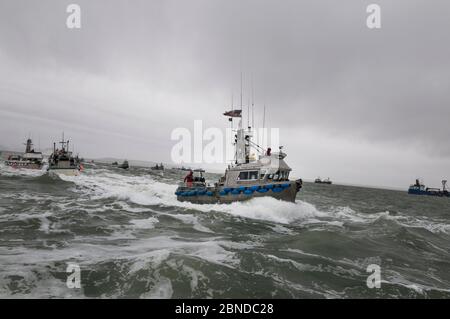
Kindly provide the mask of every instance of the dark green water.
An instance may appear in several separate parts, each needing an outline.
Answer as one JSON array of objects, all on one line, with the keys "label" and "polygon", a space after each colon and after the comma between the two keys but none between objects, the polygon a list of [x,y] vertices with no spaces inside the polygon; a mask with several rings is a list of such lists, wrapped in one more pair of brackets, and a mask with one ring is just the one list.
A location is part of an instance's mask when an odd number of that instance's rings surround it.
[{"label": "dark green water", "polygon": [[[127,171],[98,166],[86,170],[82,176],[69,178],[51,177],[40,172],[34,173],[15,171],[0,166],[0,297],[17,298],[31,297],[134,298],[409,298],[450,298],[450,199],[409,196],[404,192],[333,185],[304,184],[295,204],[264,198],[228,205],[195,205],[177,202],[173,193],[183,172],[167,171],[162,176],[145,169],[133,168]],[[81,288],[68,289],[66,268],[69,263],[78,264],[81,270]],[[381,266],[381,288],[370,289],[366,284],[367,266],[372,264]]]}]

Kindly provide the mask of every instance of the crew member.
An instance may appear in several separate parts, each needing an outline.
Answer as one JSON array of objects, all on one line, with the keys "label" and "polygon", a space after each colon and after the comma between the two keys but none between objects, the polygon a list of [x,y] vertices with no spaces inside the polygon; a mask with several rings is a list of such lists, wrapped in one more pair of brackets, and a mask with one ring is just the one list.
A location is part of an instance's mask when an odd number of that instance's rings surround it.
[{"label": "crew member", "polygon": [[186,183],[188,187],[192,187],[193,179],[193,172],[191,169],[188,174],[185,176],[184,181]]}]

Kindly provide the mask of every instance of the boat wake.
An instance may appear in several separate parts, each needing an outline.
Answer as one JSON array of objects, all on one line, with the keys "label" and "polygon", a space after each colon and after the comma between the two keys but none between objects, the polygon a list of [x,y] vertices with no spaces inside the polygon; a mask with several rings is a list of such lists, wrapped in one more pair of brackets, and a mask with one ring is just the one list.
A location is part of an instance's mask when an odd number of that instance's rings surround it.
[{"label": "boat wake", "polygon": [[279,200],[269,197],[254,198],[244,202],[235,202],[228,204],[198,204],[177,201],[174,193],[177,186],[173,184],[169,184],[165,181],[158,180],[159,176],[152,175],[136,176],[127,176],[112,172],[106,169],[100,169],[87,172],[77,177],[61,176],[61,180],[73,182],[79,187],[75,190],[94,200],[105,199],[118,200],[146,207],[162,207],[180,209],[184,212],[207,213],[224,213],[237,218],[246,218],[288,225],[313,227],[318,229],[322,226],[338,227],[355,226],[367,226],[384,221],[392,222],[400,226],[412,228],[422,228],[433,233],[439,233],[450,234],[450,225],[444,220],[440,220],[404,215],[400,213],[392,214],[388,211],[376,213],[367,213],[357,212],[348,206],[340,207],[333,207],[325,211],[317,209],[314,205],[299,199],[294,203]]},{"label": "boat wake", "polygon": [[6,166],[4,163],[0,163],[0,176],[13,177],[17,176],[22,177],[38,177],[47,174],[47,171],[48,165],[44,165],[41,169],[36,169],[18,168],[14,168],[10,166]]}]

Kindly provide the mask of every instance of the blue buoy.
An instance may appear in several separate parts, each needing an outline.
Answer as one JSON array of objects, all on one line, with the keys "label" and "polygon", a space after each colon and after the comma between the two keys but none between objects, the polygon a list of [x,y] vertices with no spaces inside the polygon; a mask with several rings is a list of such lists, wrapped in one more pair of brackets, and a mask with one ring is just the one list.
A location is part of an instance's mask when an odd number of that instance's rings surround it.
[{"label": "blue buoy", "polygon": [[274,187],[272,190],[273,192],[278,193],[283,191],[285,189],[281,187]]},{"label": "blue buoy", "polygon": [[253,194],[254,191],[250,190],[252,189],[248,189],[244,191],[244,194],[249,195]]},{"label": "blue buoy", "polygon": [[257,191],[260,187],[261,186],[255,185],[248,188],[253,191]]},{"label": "blue buoy", "polygon": [[280,186],[284,188],[288,188],[292,185],[289,183],[285,183]]},{"label": "blue buoy", "polygon": [[257,192],[262,193],[264,193],[268,191],[269,190],[265,188],[261,188],[257,190]]},{"label": "blue buoy", "polygon": [[237,187],[237,189],[240,193],[241,192],[245,191],[246,187],[244,186],[241,186]]},{"label": "blue buoy", "polygon": [[264,186],[266,189],[270,189],[274,188],[274,185],[273,184],[269,184]]},{"label": "blue buoy", "polygon": [[224,196],[228,194],[229,193],[225,191],[223,190],[219,192],[219,195]]},{"label": "blue buoy", "polygon": [[209,191],[205,194],[207,194],[207,196],[213,196],[213,192]]},{"label": "blue buoy", "polygon": [[240,194],[240,190],[236,189],[235,189],[230,192],[235,195],[236,195]]},{"label": "blue buoy", "polygon": [[207,191],[205,190],[207,189],[203,189],[198,191],[198,195],[205,195]]},{"label": "blue buoy", "polygon": [[227,193],[232,191],[233,189],[234,188],[230,188],[226,187],[227,188],[223,188],[223,191]]}]

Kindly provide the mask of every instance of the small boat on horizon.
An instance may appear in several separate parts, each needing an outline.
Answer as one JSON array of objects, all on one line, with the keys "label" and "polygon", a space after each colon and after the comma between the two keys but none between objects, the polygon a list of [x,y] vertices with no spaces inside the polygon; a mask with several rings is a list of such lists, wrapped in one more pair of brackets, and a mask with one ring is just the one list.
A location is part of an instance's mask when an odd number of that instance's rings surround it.
[{"label": "small boat on horizon", "polygon": [[116,166],[119,168],[123,169],[127,169],[129,168],[129,164],[127,160],[123,160],[125,161],[121,164]]},{"label": "small boat on horizon", "polygon": [[447,180],[442,180],[442,186],[443,186],[442,190],[438,188],[429,188],[427,187],[418,180],[420,179],[416,179],[415,184],[410,185],[410,186],[408,190],[408,194],[417,195],[439,196],[440,197],[450,197],[450,194],[447,188]]},{"label": "small boat on horizon", "polygon": [[156,165],[149,168],[152,170],[164,170],[164,165],[161,163],[160,165],[156,164]]},{"label": "small boat on horizon", "polygon": [[33,144],[31,138],[28,138],[26,144],[26,149],[24,155],[9,155],[7,160],[5,161],[5,165],[15,168],[33,169],[38,170],[42,169],[44,165],[44,160],[42,152],[36,152],[33,147]]},{"label": "small boat on horizon", "polygon": [[321,180],[321,178],[319,177],[315,179],[314,183],[321,184],[330,184],[328,185],[332,184],[332,182],[329,177],[327,179]]}]

